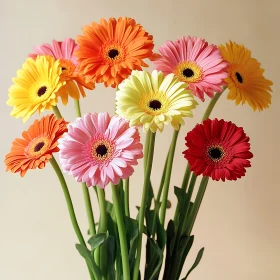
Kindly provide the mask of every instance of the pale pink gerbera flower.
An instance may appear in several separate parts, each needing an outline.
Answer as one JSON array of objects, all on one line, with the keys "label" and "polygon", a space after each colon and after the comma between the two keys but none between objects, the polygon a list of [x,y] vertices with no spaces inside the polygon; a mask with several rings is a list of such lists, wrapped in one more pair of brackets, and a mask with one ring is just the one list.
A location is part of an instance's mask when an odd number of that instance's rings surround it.
[{"label": "pale pink gerbera flower", "polygon": [[228,70],[228,63],[224,61],[218,47],[212,44],[210,45],[203,39],[189,36],[176,40],[175,42],[169,41],[159,48],[160,55],[158,59],[154,61],[156,69],[161,71],[165,74],[173,73],[178,76],[180,80],[186,82],[188,85],[188,89],[192,91],[192,93],[204,101],[204,93],[205,93],[212,98],[215,92],[222,92],[223,90],[222,86],[226,85],[224,79],[228,77],[227,68]]},{"label": "pale pink gerbera flower", "polygon": [[108,113],[89,113],[80,118],[73,123],[69,124],[67,133],[60,139],[59,144],[60,151],[59,156],[63,171],[70,174],[79,182],[85,182],[88,187],[96,185],[103,188],[109,183],[118,184],[121,178],[125,179],[132,175],[134,170],[132,166],[137,164],[137,160],[143,157],[142,146],[139,133],[136,127],[129,127],[129,123],[125,120],[116,116],[110,117]]},{"label": "pale pink gerbera flower", "polygon": [[80,94],[84,97],[86,96],[83,87],[90,89],[94,89],[94,82],[86,83],[85,78],[79,73],[78,68],[77,58],[74,56],[74,52],[78,49],[78,46],[73,39],[69,38],[61,42],[54,40],[53,41],[52,45],[46,43],[40,46],[36,46],[34,49],[34,53],[30,54],[29,53],[29,57],[35,58],[39,55],[47,55],[51,56],[60,61],[60,65],[62,72],[60,79],[66,83],[56,94],[61,97],[63,104],[67,105],[68,101],[68,95],[77,100],[80,98]]}]

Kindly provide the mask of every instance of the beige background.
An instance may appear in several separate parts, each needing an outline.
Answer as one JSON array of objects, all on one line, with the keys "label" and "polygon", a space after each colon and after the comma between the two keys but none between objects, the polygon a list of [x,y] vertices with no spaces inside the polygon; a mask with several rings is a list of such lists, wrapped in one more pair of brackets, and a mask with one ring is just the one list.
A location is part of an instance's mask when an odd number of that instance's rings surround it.
[{"label": "beige background", "polygon": [[[8,89],[16,72],[33,46],[56,39],[60,40],[80,34],[82,26],[103,17],[132,16],[154,36],[156,48],[168,40],[173,40],[185,35],[194,35],[206,38],[209,42],[219,44],[231,39],[248,47],[266,70],[265,76],[274,81],[273,92],[273,103],[270,109],[256,114],[249,106],[237,107],[223,96],[215,109],[213,116],[230,120],[243,127],[251,138],[252,150],[255,156],[246,176],[237,182],[210,183],[194,230],[195,242],[190,259],[191,263],[200,247],[206,246],[205,254],[201,263],[189,278],[193,280],[261,280],[265,279],[276,280],[280,279],[280,214],[279,153],[279,73],[279,7],[278,0],[193,1],[111,0],[50,0],[46,1],[32,0],[1,0],[0,20],[1,36],[1,108],[0,113],[2,122],[0,168],[1,172],[0,205],[0,280],[88,279],[86,268],[74,246],[76,239],[70,223],[61,189],[50,165],[43,171],[29,172],[23,180],[19,176],[5,173],[3,161],[4,156],[9,150],[12,140],[31,124],[31,120],[25,125],[19,120],[9,117],[10,108],[5,105]],[[87,99],[81,102],[83,111],[108,111],[112,113],[114,108],[114,90],[98,86],[95,91],[89,93]],[[195,118],[188,120],[180,135],[171,185],[180,185],[186,164],[181,154],[184,148],[184,136],[201,117],[206,105],[202,104],[195,112]],[[157,145],[152,177],[155,186],[158,182],[172,133],[172,129],[166,129],[162,134],[157,136]],[[66,176],[75,205],[77,214],[84,234],[87,228],[81,189],[71,178]],[[132,205],[140,205],[142,174],[142,161],[133,179],[134,185],[131,186]],[[75,120],[72,104],[60,109],[68,120]],[[98,215],[95,197],[94,204],[96,219]],[[107,197],[111,198],[109,187]],[[175,200],[171,190],[170,197]]]}]

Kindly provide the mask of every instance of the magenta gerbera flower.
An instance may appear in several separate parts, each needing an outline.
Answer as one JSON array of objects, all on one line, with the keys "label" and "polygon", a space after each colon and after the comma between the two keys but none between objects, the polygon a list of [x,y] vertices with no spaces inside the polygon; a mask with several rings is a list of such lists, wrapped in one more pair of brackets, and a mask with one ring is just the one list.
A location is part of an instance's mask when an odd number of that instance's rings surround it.
[{"label": "magenta gerbera flower", "polygon": [[223,120],[214,119],[214,120],[207,119],[201,124],[197,124],[194,129],[187,134],[186,138],[186,145],[188,148],[184,153],[185,157],[188,161],[191,169],[196,175],[211,176],[213,180],[235,180],[245,175],[246,170],[244,169],[251,166],[249,160],[254,156],[250,151],[249,139],[244,132],[243,128],[237,126],[231,122],[227,122]]},{"label": "magenta gerbera flower", "polygon": [[186,82],[192,93],[204,101],[204,93],[205,93],[212,98],[215,92],[222,92],[223,90],[222,86],[226,85],[224,79],[228,77],[227,71],[229,64],[223,60],[222,56],[218,47],[212,44],[210,45],[203,39],[189,36],[176,40],[175,42],[169,41],[160,47],[159,50],[160,55],[158,59],[154,61],[156,69],[161,71],[165,74],[173,73],[178,76],[180,80]]},{"label": "magenta gerbera flower", "polygon": [[69,124],[68,131],[59,143],[60,152],[59,157],[63,170],[71,175],[79,182],[85,182],[88,186],[98,186],[103,188],[109,183],[118,184],[121,178],[126,179],[131,176],[134,170],[132,166],[138,164],[137,160],[143,157],[142,146],[139,133],[136,127],[129,127],[129,123],[123,119],[116,116],[110,117],[108,113],[89,113],[80,118],[73,123]]}]

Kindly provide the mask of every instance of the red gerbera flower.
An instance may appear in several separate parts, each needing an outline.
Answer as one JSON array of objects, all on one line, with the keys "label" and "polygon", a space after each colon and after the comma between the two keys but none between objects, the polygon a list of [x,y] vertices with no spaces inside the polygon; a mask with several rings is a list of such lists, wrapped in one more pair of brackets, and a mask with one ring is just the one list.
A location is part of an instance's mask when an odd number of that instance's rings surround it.
[{"label": "red gerbera flower", "polygon": [[187,134],[186,141],[187,150],[183,152],[190,165],[191,170],[197,175],[210,176],[214,180],[235,180],[245,175],[246,171],[245,168],[250,167],[251,165],[249,160],[254,156],[250,151],[250,146],[249,139],[244,132],[243,128],[237,126],[231,122],[227,122],[223,120],[214,119],[214,120],[207,119],[201,124],[197,124],[194,129]]}]

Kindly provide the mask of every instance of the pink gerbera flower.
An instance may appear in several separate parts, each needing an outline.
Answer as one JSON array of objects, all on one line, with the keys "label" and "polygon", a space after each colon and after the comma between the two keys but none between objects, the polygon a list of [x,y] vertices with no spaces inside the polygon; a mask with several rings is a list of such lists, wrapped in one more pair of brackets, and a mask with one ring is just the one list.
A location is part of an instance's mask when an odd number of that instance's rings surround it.
[{"label": "pink gerbera flower", "polygon": [[54,39],[52,45],[46,43],[40,46],[36,46],[34,49],[34,53],[30,54],[29,53],[29,57],[35,58],[39,55],[49,55],[60,61],[60,66],[62,70],[62,73],[60,77],[61,80],[65,81],[65,85],[57,92],[57,95],[61,97],[63,104],[67,105],[68,101],[68,95],[77,100],[80,98],[80,94],[84,97],[86,96],[85,92],[83,88],[84,87],[88,89],[94,89],[94,83],[91,82],[87,83],[84,77],[79,73],[78,68],[77,58],[74,56],[74,52],[78,49],[78,46],[73,39],[69,38],[60,43]]},{"label": "pink gerbera flower", "polygon": [[160,55],[159,58],[154,61],[156,69],[161,71],[165,74],[173,73],[178,76],[180,80],[186,82],[192,93],[204,101],[204,93],[205,93],[212,98],[215,92],[222,92],[223,90],[222,86],[226,85],[224,79],[228,77],[227,68],[228,70],[228,63],[224,61],[218,47],[214,45],[210,45],[203,39],[189,36],[176,40],[175,42],[169,41],[159,48]]},{"label": "pink gerbera flower", "polygon": [[80,118],[73,123],[69,124],[68,128],[68,132],[61,140],[59,145],[60,151],[59,156],[63,170],[73,176],[79,182],[86,182],[87,186],[97,186],[104,188],[110,182],[117,185],[121,178],[125,179],[132,175],[134,170],[132,166],[137,164],[137,160],[143,157],[142,146],[139,133],[136,127],[129,127],[129,123],[125,120],[116,116],[110,117],[108,113],[89,113]]},{"label": "pink gerbera flower", "polygon": [[207,119],[201,124],[197,124],[194,129],[187,134],[186,138],[186,145],[189,149],[184,152],[185,157],[188,161],[191,169],[197,176],[201,174],[204,176],[211,176],[213,180],[235,180],[245,175],[246,168],[251,166],[249,161],[253,156],[250,150],[249,138],[244,132],[243,128],[237,126],[231,122],[227,122],[223,120],[214,119],[214,120]]},{"label": "pink gerbera flower", "polygon": [[61,42],[54,40],[53,41],[52,45],[46,43],[40,46],[35,46],[34,49],[34,53],[28,55],[31,57],[36,58],[38,54],[39,55],[49,55],[55,58],[56,59],[63,59],[71,61],[74,65],[77,65],[77,59],[74,55],[74,51],[78,50],[78,46],[73,39],[69,38]]}]

